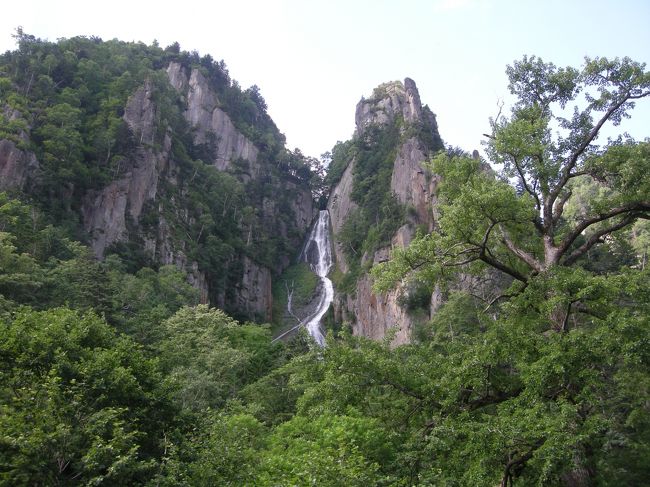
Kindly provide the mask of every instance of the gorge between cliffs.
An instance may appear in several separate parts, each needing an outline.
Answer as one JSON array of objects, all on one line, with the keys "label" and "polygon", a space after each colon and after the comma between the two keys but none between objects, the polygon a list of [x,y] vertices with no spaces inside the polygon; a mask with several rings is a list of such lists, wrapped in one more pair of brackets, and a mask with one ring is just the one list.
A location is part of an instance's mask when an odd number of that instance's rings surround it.
[{"label": "gorge between cliffs", "polygon": [[232,78],[224,62],[171,46],[80,37],[48,42],[16,29],[17,48],[0,55],[0,486],[203,486],[544,486],[575,487],[646,485],[650,475],[650,223],[650,143],[623,136],[595,143],[602,126],[618,127],[650,93],[650,72],[629,58],[587,58],[582,68],[562,68],[527,55],[506,68],[515,105],[486,123],[488,160],[442,143],[435,114],[423,101],[413,79],[382,83],[360,99],[354,112],[355,132],[318,159],[288,148],[257,85],[245,89]]}]

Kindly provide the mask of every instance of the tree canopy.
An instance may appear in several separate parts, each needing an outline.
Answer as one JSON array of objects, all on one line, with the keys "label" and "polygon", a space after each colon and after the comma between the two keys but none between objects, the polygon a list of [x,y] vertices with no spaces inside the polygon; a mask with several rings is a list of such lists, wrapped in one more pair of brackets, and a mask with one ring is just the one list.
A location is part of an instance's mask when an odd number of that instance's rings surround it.
[{"label": "tree canopy", "polygon": [[[432,288],[445,298],[428,323],[413,331],[412,343],[398,347],[350,335],[345,327],[322,348],[315,348],[302,333],[290,342],[272,342],[269,326],[237,321],[220,310],[197,304],[199,295],[176,266],[144,266],[131,246],[99,263],[63,222],[40,209],[38,200],[26,202],[0,192],[0,485],[132,485],[165,486],[255,485],[390,486],[598,486],[645,485],[650,475],[650,271],[647,264],[650,142],[622,137],[599,144],[604,127],[630,115],[634,102],[649,95],[649,76],[644,66],[628,60],[588,59],[582,69],[558,68],[533,57],[515,63],[508,71],[517,102],[509,115],[492,119],[486,148],[494,167],[454,149],[438,154],[429,165],[439,177],[436,227],[373,271],[380,290],[404,280],[416,293],[403,300],[403,307],[428,305]],[[40,117],[38,147],[55,180],[80,182],[88,175],[58,171],[65,157],[80,165],[90,152],[106,160],[119,151],[110,134],[93,114],[79,125],[80,95],[86,105],[96,99],[74,81],[103,84],[90,59],[80,64],[73,54],[103,53],[99,39],[72,39],[55,48],[21,32],[19,51],[4,58],[18,76],[0,86],[14,108],[24,103]],[[201,211],[183,233],[197,242],[209,226],[216,229],[196,251],[205,262],[227,262],[238,242],[225,238],[237,222],[211,217],[247,200],[236,178],[209,170],[187,153],[198,148],[178,142],[175,156],[198,183],[188,187],[188,196]],[[367,147],[338,143],[332,156],[335,166],[322,185],[340,177],[343,161],[354,153],[362,170],[355,197],[379,221],[385,195],[371,181],[389,174],[390,155],[379,132]],[[223,64],[180,51],[178,44],[152,53],[201,65],[225,91],[231,82]],[[128,55],[144,46],[103,45],[115,65],[138,61],[146,72],[151,56]],[[232,88],[250,101],[241,117],[261,117],[265,103],[255,86],[246,92]],[[275,161],[298,176],[303,156],[297,150]],[[0,119],[1,137],[18,137],[20,126]],[[242,224],[250,225],[256,210],[251,205],[240,209]],[[72,87],[53,92],[46,75]],[[30,65],[30,53],[44,50],[38,63]],[[90,149],[87,127],[98,135]],[[55,103],[41,101],[48,91]]]},{"label": "tree canopy", "polygon": [[[617,126],[634,107],[634,101],[650,96],[650,73],[645,71],[645,66],[627,58],[611,60],[605,58],[587,59],[582,69],[560,68],[533,56],[524,58],[507,69],[510,91],[517,99],[510,116],[500,115],[491,121],[492,133],[487,135],[486,151],[493,165],[501,168],[497,174],[481,161],[453,152],[440,154],[430,162],[432,170],[441,176],[439,194],[441,201],[437,231],[422,239],[408,251],[398,254],[391,268],[395,279],[414,268],[423,266],[444,268],[457,267],[477,262],[496,269],[523,283],[556,265],[571,266],[595,246],[605,243],[617,231],[628,228],[638,220],[650,218],[650,181],[647,168],[650,164],[650,141],[638,142],[621,136],[602,145],[596,144],[606,124]],[[588,199],[578,202],[576,188],[587,185],[598,189]],[[565,215],[565,209],[573,204],[581,206],[571,219]]]}]

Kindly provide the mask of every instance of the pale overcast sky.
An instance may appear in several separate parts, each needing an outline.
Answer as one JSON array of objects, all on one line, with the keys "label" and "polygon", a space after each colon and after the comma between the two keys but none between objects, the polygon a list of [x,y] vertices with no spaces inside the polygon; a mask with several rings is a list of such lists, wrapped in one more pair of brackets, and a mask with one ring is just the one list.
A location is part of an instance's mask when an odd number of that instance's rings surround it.
[{"label": "pale overcast sky", "polygon": [[[177,40],[183,49],[225,60],[231,74],[244,88],[257,83],[267,102],[271,116],[287,138],[290,148],[298,147],[306,154],[316,156],[330,149],[336,141],[349,139],[354,129],[354,112],[357,101],[382,82],[410,77],[416,81],[422,100],[437,114],[440,132],[445,142],[470,151],[481,146],[482,133],[489,131],[488,118],[496,114],[499,99],[507,99],[506,65],[528,53],[560,66],[580,66],[585,56],[627,57],[650,64],[650,0],[331,0],[325,1],[293,0],[165,1],[18,0],[3,2],[0,15],[0,52],[15,48],[11,35],[19,25],[28,33],[48,40],[79,35],[151,43],[155,38],[163,48]],[[638,139],[650,136],[650,100],[643,100],[622,128]]]}]

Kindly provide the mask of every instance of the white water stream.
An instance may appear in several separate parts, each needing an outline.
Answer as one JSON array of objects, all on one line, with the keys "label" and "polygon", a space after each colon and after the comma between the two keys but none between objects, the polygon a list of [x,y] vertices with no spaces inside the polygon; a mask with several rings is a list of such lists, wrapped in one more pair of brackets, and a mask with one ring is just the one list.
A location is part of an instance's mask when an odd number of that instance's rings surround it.
[{"label": "white water stream", "polygon": [[332,258],[330,238],[329,217],[328,210],[320,211],[318,220],[313,227],[306,243],[300,256],[300,260],[309,263],[313,272],[318,275],[321,281],[321,286],[319,291],[318,302],[314,312],[300,322],[306,327],[310,334],[320,346],[324,346],[325,342],[324,335],[320,326],[321,320],[329,308],[334,296],[334,293],[332,281],[327,277],[332,265]]},{"label": "white water stream", "polygon": [[293,291],[287,288],[288,298],[287,308],[290,315],[297,319],[300,323],[273,339],[273,341],[279,340],[303,325],[321,348],[325,345],[325,338],[320,325],[322,318],[329,308],[334,296],[333,283],[327,276],[332,266],[332,259],[328,211],[322,210],[319,214],[318,220],[314,225],[299,257],[300,261],[308,263],[315,274],[320,278],[321,282],[317,298],[317,304],[312,313],[302,320],[298,320],[292,310],[292,303]]}]

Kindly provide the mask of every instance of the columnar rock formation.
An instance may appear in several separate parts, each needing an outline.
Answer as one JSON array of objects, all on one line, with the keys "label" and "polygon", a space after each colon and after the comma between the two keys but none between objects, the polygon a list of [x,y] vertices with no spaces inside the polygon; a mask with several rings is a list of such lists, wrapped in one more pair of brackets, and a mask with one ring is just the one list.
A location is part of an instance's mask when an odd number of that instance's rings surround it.
[{"label": "columnar rock formation", "polygon": [[[32,152],[20,148],[19,144],[28,142],[29,138],[29,134],[23,131],[17,138],[17,140],[0,139],[0,191],[15,188],[23,188],[40,167],[36,157]],[[21,116],[16,110],[5,107],[2,114],[6,120],[10,122]]]},{"label": "columnar rock formation", "polygon": [[[364,255],[361,263],[378,263],[388,259],[392,248],[407,246],[419,225],[431,230],[434,224],[435,194],[436,179],[422,164],[436,150],[443,149],[434,114],[426,106],[422,106],[415,82],[408,78],[403,82],[391,82],[376,88],[371,98],[361,100],[357,106],[355,115],[356,125],[355,138],[363,137],[369,127],[399,124],[400,128],[399,144],[396,148],[390,187],[397,200],[411,208],[407,222],[397,230],[389,246],[376,250],[373,255]],[[362,275],[357,282],[355,292],[345,295],[339,293],[335,304],[337,319],[351,322],[354,333],[376,339],[381,339],[389,332],[394,333],[393,345],[409,342],[414,320],[399,303],[401,288],[378,296],[373,292],[370,276]],[[349,266],[337,235],[351,212],[356,206],[351,197],[354,183],[354,160],[351,160],[340,180],[332,190],[328,207],[331,215],[338,270],[347,274]]]}]

